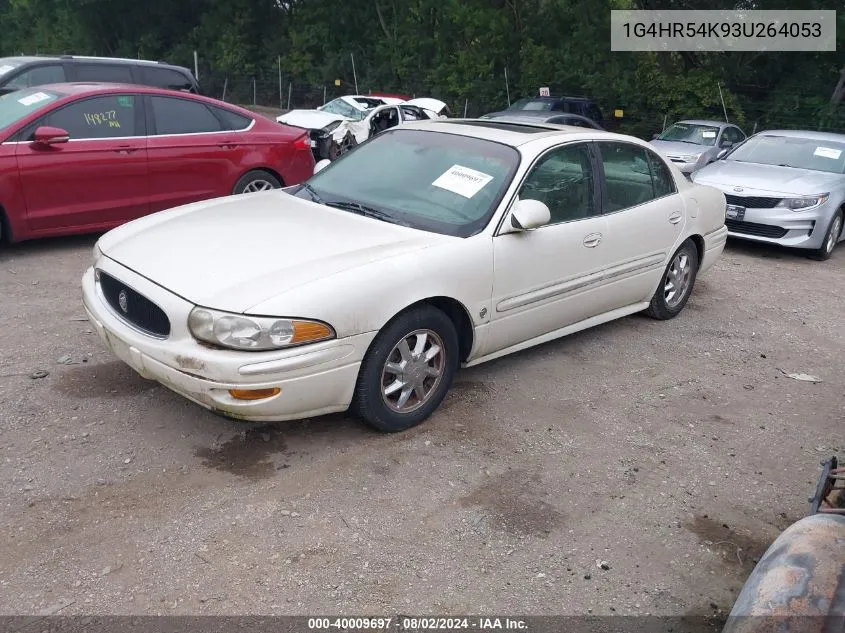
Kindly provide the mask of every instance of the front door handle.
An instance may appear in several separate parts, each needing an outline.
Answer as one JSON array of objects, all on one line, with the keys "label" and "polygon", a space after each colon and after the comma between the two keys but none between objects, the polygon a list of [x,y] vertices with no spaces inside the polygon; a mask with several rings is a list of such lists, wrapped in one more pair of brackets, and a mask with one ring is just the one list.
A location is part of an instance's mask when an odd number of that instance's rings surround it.
[{"label": "front door handle", "polygon": [[128,145],[119,145],[114,151],[121,154],[129,154],[134,152],[138,150],[139,148]]},{"label": "front door handle", "polygon": [[681,221],[682,217],[682,215],[680,212],[676,211],[669,216],[669,222],[673,224],[677,224]]},{"label": "front door handle", "polygon": [[593,233],[584,237],[583,243],[585,247],[590,248],[594,248],[599,245],[603,237],[601,233]]}]

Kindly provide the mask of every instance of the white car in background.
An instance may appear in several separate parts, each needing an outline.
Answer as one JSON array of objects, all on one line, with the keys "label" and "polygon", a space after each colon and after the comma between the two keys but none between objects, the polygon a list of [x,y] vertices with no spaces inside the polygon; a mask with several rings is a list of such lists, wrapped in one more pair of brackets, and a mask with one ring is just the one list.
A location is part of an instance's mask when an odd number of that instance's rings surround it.
[{"label": "white car in background", "polygon": [[333,160],[358,144],[387,129],[412,121],[446,118],[450,109],[444,102],[430,98],[404,100],[399,98],[359,95],[339,97],[314,110],[292,110],[276,118],[277,122],[310,130],[312,148],[316,160],[328,159]]},{"label": "white car in background", "polygon": [[141,374],[208,408],[241,421],[280,421],[350,410],[378,430],[392,432],[418,425],[439,407],[459,366],[471,366],[640,311],[665,321],[679,315],[691,295],[696,278],[717,260],[726,244],[725,197],[720,191],[688,182],[676,167],[639,139],[595,130],[533,123],[454,119],[411,123],[391,129],[334,162],[322,161],[310,181],[286,189],[215,199],[147,216],[108,232],[95,245],[93,263],[82,279],[85,311],[107,347]]}]

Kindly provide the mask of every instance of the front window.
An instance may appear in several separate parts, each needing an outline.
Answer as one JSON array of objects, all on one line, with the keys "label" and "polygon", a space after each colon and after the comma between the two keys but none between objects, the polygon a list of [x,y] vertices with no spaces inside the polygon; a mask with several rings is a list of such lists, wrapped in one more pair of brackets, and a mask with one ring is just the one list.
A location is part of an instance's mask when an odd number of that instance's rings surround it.
[{"label": "front window", "polygon": [[53,92],[34,88],[12,92],[0,97],[0,131],[5,130],[33,113],[43,109],[58,99],[59,95]]},{"label": "front window", "polygon": [[468,237],[481,231],[489,222],[520,162],[520,155],[514,148],[490,141],[445,133],[397,129],[386,132],[346,154],[312,177],[295,195],[331,206],[423,230],[459,237]]},{"label": "front window", "polygon": [[550,111],[554,101],[531,98],[523,98],[513,103],[508,109],[511,110],[546,111]]},{"label": "front window", "polygon": [[845,173],[845,143],[831,140],[821,140],[787,136],[761,135],[749,139],[725,157],[726,160],[797,168],[839,174]]},{"label": "front window", "polygon": [[719,128],[714,126],[698,124],[682,123],[675,123],[658,136],[658,140],[678,142],[684,142],[698,145],[711,146],[715,145],[718,136]]},{"label": "front window", "polygon": [[342,116],[353,120],[354,121],[360,121],[365,118],[366,112],[359,109],[350,104],[345,100],[341,98],[337,98],[327,103],[318,109],[322,111]]}]

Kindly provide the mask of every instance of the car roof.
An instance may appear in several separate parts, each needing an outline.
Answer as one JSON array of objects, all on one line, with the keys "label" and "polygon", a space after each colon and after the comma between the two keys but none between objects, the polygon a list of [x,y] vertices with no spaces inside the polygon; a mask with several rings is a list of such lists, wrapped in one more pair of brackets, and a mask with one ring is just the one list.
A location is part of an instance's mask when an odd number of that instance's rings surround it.
[{"label": "car roof", "polygon": [[504,111],[485,116],[485,120],[497,120],[510,119],[527,121],[534,120],[545,121],[555,118],[571,118],[586,121],[592,121],[586,117],[574,113],[560,112],[553,112],[545,110],[517,110],[513,111]]},{"label": "car roof", "polygon": [[764,136],[766,135],[808,139],[808,140],[831,141],[845,143],[845,134],[840,133],[805,130],[796,130],[767,130],[759,132],[754,136]]},{"label": "car roof", "polygon": [[33,87],[25,90],[46,90],[54,92],[65,97],[85,95],[102,95],[116,93],[130,92],[138,94],[145,94],[169,96],[176,95],[186,98],[201,101],[216,106],[230,109],[255,119],[261,118],[244,108],[209,97],[188,92],[137,84],[100,82],[70,82],[66,83],[45,84]]},{"label": "car roof", "polygon": [[173,64],[163,61],[156,61],[143,59],[93,56],[65,55],[42,55],[37,55],[0,57],[0,63],[12,63],[16,65],[21,65],[27,63],[50,61],[55,61],[59,60],[64,62],[85,61],[93,61],[108,64],[152,65],[185,70],[190,70],[185,67]]},{"label": "car roof", "polygon": [[[592,138],[623,139],[632,138],[599,130],[554,124],[521,120],[506,120],[498,119],[445,119],[405,123],[399,129],[433,131],[488,140],[505,144],[515,148],[543,138],[556,137],[571,135],[575,140],[586,135]],[[639,139],[635,139],[638,143],[643,144]]]},{"label": "car roof", "polygon": [[704,125],[718,127],[735,126],[736,124],[724,122],[725,121],[705,120],[700,120],[693,119],[689,120],[680,120],[675,123],[698,125]]}]

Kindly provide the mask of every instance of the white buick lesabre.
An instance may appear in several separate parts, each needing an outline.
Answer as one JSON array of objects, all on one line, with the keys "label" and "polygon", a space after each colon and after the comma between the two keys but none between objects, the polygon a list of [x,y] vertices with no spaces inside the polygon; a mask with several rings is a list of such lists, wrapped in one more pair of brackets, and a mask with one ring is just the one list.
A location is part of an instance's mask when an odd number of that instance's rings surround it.
[{"label": "white buick lesabre", "polygon": [[454,120],[410,123],[378,135],[318,172],[304,185],[201,202],[140,218],[105,234],[94,249],[94,264],[83,276],[84,305],[105,345],[135,370],[199,404],[233,418],[252,421],[279,421],[349,410],[380,431],[399,431],[423,422],[441,404],[459,365],[470,366],[642,310],[659,319],[671,319],[683,309],[698,275],[717,261],[726,241],[724,194],[690,182],[639,139],[589,129],[499,120]]}]

